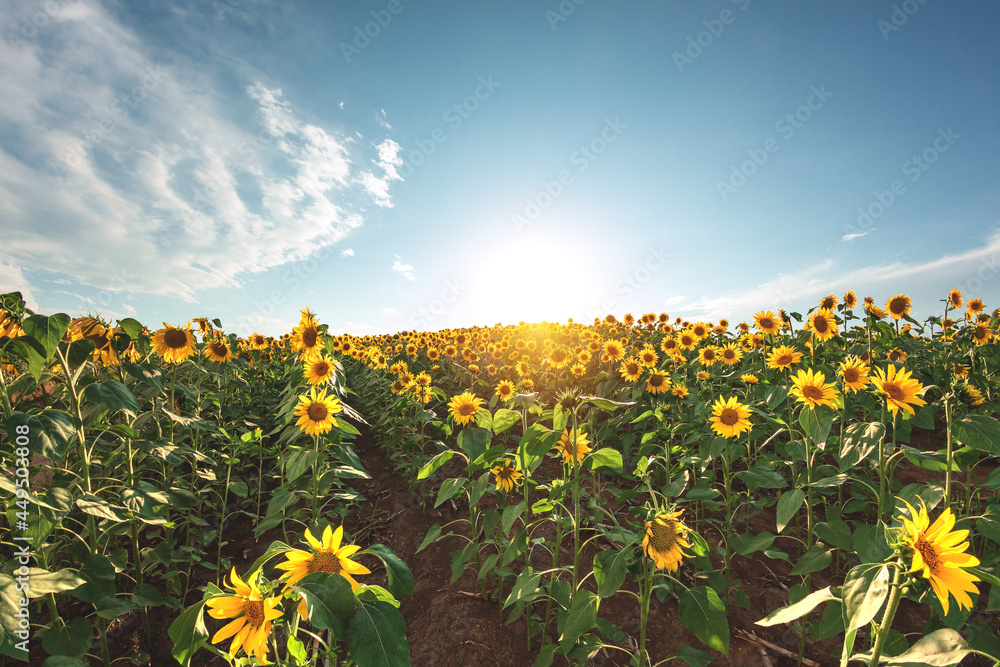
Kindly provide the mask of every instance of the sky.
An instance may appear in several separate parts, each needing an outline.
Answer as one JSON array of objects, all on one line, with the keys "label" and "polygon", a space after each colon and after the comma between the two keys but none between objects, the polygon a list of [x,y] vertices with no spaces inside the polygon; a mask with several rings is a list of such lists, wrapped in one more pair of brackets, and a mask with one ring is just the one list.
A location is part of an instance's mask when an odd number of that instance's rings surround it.
[{"label": "sky", "polygon": [[851,289],[882,304],[898,292],[910,295],[917,319],[944,312],[941,302],[952,288],[1000,307],[1000,51],[995,45],[1000,6],[989,0],[846,0],[839,2],[737,0],[602,2],[589,0],[489,3],[377,1],[202,0],[19,0],[0,7],[0,292],[19,290],[36,311],[135,318],[153,328],[202,316],[221,319],[226,332],[276,335],[289,331],[307,306],[335,333],[361,334],[601,317],[663,312],[693,320],[748,320],[761,309],[807,312],[822,296]]}]

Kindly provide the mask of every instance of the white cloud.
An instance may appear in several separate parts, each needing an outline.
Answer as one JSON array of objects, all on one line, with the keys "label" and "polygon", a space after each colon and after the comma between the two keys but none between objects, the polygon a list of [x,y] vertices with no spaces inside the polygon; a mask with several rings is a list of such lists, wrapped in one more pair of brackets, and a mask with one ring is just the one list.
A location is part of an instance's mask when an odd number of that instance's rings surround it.
[{"label": "white cloud", "polygon": [[391,130],[392,126],[388,122],[386,113],[384,109],[380,109],[379,111],[375,113],[375,117],[378,123],[386,129]]},{"label": "white cloud", "polygon": [[353,257],[355,254],[354,250],[351,248],[346,248],[340,253],[340,257]]},{"label": "white cloud", "polygon": [[410,281],[414,281],[416,280],[413,266],[401,263],[401,257],[397,255],[394,263],[392,269],[402,275]]},{"label": "white cloud", "polygon": [[[193,300],[198,290],[237,286],[240,276],[308,258],[343,239],[365,221],[353,208],[355,199],[367,190],[354,166],[370,159],[354,139],[302,119],[279,89],[257,82],[246,88],[246,97],[227,98],[206,70],[183,66],[183,59],[145,44],[97,0],[81,0],[60,7],[37,37],[19,44],[0,40],[0,123],[18,144],[0,143],[0,216],[4,221],[4,259],[10,266],[3,275],[12,279],[11,266],[55,271],[98,289],[135,291]],[[38,7],[29,3],[0,4],[0,25],[16,25]],[[378,164],[392,166],[391,156],[378,147]],[[380,205],[392,205],[387,190],[379,195]]]},{"label": "white cloud", "polygon": [[359,178],[359,182],[372,196],[377,205],[385,207],[393,207],[389,193],[389,183],[394,180],[403,180],[396,169],[404,163],[398,154],[401,149],[398,143],[388,138],[376,147],[379,156],[376,163],[384,172],[383,177],[378,177],[369,171],[362,172]]},{"label": "white cloud", "polygon": [[874,227],[863,232],[854,233],[850,233],[845,235],[840,240],[844,242],[849,242],[859,238],[865,237],[878,228],[874,228]]},{"label": "white cloud", "polygon": [[0,293],[21,292],[23,298],[28,308],[36,311],[38,307],[30,286],[21,269],[16,266],[6,263],[2,257],[0,257]]}]

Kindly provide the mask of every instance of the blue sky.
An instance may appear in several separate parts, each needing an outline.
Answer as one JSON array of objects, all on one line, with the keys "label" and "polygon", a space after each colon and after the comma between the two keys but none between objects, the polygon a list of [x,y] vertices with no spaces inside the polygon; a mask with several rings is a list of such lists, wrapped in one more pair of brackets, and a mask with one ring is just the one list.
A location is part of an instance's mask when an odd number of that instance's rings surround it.
[{"label": "blue sky", "polygon": [[0,7],[0,219],[0,290],[20,289],[40,312],[99,313],[111,319],[132,316],[152,326],[207,315],[236,333],[282,334],[308,306],[337,332],[367,333],[655,312],[700,319],[746,319],[763,308],[806,311],[822,296],[852,289],[881,303],[899,291],[913,296],[917,316],[935,313],[951,287],[1000,307],[1000,133],[997,128],[1000,7],[984,0],[950,4],[940,0],[813,2],[730,0],[614,3],[574,0],[515,3],[184,1],[31,0]]}]

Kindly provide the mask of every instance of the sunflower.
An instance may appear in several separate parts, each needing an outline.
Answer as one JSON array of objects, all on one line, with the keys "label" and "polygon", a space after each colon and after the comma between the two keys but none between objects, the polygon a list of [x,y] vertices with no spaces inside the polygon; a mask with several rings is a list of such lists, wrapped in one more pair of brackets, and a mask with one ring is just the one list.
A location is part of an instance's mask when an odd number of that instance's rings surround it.
[{"label": "sunflower", "polygon": [[697,337],[689,330],[684,330],[677,335],[677,342],[680,348],[684,350],[692,350],[697,344],[699,342]]},{"label": "sunflower", "polygon": [[669,391],[671,382],[665,374],[653,371],[647,379],[646,390],[653,394],[657,394]]},{"label": "sunflower", "polygon": [[604,343],[603,350],[606,355],[612,360],[616,360],[621,359],[624,355],[624,347],[617,341],[608,341]]},{"label": "sunflower", "polygon": [[581,363],[576,363],[571,368],[571,373],[575,376],[579,377],[583,377],[586,373],[586,369],[585,365]]},{"label": "sunflower", "polygon": [[836,306],[838,302],[837,296],[831,293],[819,300],[818,304],[820,309],[827,310],[833,310]]},{"label": "sunflower", "polygon": [[768,357],[767,366],[774,369],[790,369],[792,365],[798,363],[802,357],[802,353],[797,351],[792,347],[783,345],[776,348]]},{"label": "sunflower", "polygon": [[550,354],[548,360],[550,367],[557,369],[564,367],[568,363],[570,356],[562,347],[554,349]]},{"label": "sunflower", "polygon": [[736,342],[731,342],[722,347],[717,350],[719,356],[724,364],[728,366],[732,366],[738,363],[744,354]]},{"label": "sunflower", "polygon": [[168,363],[181,363],[190,357],[195,351],[196,340],[193,334],[187,329],[172,326],[164,322],[164,328],[155,332],[152,339],[153,350]]},{"label": "sunflower", "polygon": [[701,349],[699,353],[699,361],[702,365],[711,366],[720,360],[716,347],[710,345]]},{"label": "sunflower", "polygon": [[710,332],[710,326],[703,322],[699,322],[694,324],[691,328],[691,331],[694,336],[696,336],[700,341],[708,336]]},{"label": "sunflower", "polygon": [[655,367],[657,364],[659,359],[657,354],[651,346],[645,346],[639,355],[639,362],[644,366],[648,368]]},{"label": "sunflower", "polygon": [[562,454],[566,463],[578,463],[582,462],[586,454],[593,450],[588,446],[590,442],[586,437],[584,432],[578,430],[571,433],[569,429],[564,429],[559,441],[555,444],[555,449],[559,450]]},{"label": "sunflower", "polygon": [[444,355],[448,357],[455,357],[457,353],[457,348],[453,345],[446,345],[443,351]]},{"label": "sunflower", "polygon": [[457,424],[462,425],[468,424],[473,419],[475,414],[484,402],[469,391],[467,391],[459,395],[454,396],[449,404],[449,408]]},{"label": "sunflower", "polygon": [[844,385],[845,391],[852,392],[863,390],[870,381],[869,375],[870,371],[869,366],[856,356],[848,356],[840,367],[840,374]]},{"label": "sunflower", "polygon": [[334,377],[334,366],[332,360],[325,355],[321,354],[303,364],[303,370],[305,377],[309,384],[315,385],[319,385],[327,383]]},{"label": "sunflower", "polygon": [[719,435],[726,438],[738,436],[743,432],[752,429],[748,418],[750,413],[749,407],[738,402],[737,397],[731,397],[727,400],[721,397],[712,405],[711,427]]},{"label": "sunflower", "polygon": [[984,323],[978,323],[973,327],[971,335],[973,340],[976,344],[981,346],[990,342],[993,333],[990,327]]},{"label": "sunflower", "polygon": [[971,406],[976,407],[981,405],[986,401],[979,389],[972,385],[967,385],[962,388]]},{"label": "sunflower", "polygon": [[646,533],[642,543],[643,553],[653,560],[657,569],[665,569],[671,573],[676,572],[684,556],[690,556],[682,551],[683,548],[691,548],[691,544],[686,541],[688,529],[680,519],[684,509],[675,512],[657,515],[652,521],[646,522]]},{"label": "sunflower", "polygon": [[952,289],[949,294],[948,299],[948,303],[950,308],[960,308],[963,304],[963,298],[961,292],[957,289]]},{"label": "sunflower", "polygon": [[281,609],[276,609],[281,600],[280,596],[264,598],[257,584],[260,570],[255,571],[245,582],[238,576],[234,567],[230,574],[231,584],[226,585],[237,594],[230,596],[220,596],[209,599],[207,603],[209,616],[216,619],[234,619],[219,630],[211,639],[211,643],[215,644],[234,636],[228,652],[234,658],[241,647],[248,656],[253,655],[258,665],[267,664],[268,641],[271,630],[272,621],[282,615]]},{"label": "sunflower", "polygon": [[899,319],[909,314],[911,306],[911,298],[905,295],[898,294],[888,300],[885,308],[889,315],[894,319]]},{"label": "sunflower", "polygon": [[312,387],[308,394],[299,395],[299,401],[293,414],[298,417],[297,425],[308,435],[321,435],[330,431],[337,423],[333,415],[340,412],[342,408],[338,398],[334,396],[326,396],[326,388],[317,393],[317,387]]},{"label": "sunflower", "polygon": [[519,486],[521,482],[519,478],[523,476],[522,472],[516,469],[513,460],[505,459],[490,470],[496,476],[496,491],[502,488],[507,492],[511,491],[515,486]]},{"label": "sunflower", "polygon": [[897,348],[893,348],[887,353],[886,357],[890,362],[904,364],[908,356],[906,352]]},{"label": "sunflower", "polygon": [[[92,341],[95,346],[92,355],[95,362],[99,362],[106,366],[117,366],[121,364],[113,343],[114,332],[110,330],[100,321],[91,317],[81,317],[70,322],[67,333],[71,342],[83,339]],[[0,330],[4,329],[0,325]]]},{"label": "sunflower", "polygon": [[806,370],[800,369],[797,374],[792,380],[793,388],[789,390],[789,395],[794,397],[811,409],[819,405],[825,405],[836,408],[836,400],[838,396],[834,383],[825,384],[825,375],[820,372],[815,372],[811,369]]},{"label": "sunflower", "polygon": [[963,379],[967,376],[970,369],[970,365],[961,363],[954,363],[952,366],[952,371],[956,379]]},{"label": "sunflower", "polygon": [[771,311],[762,311],[754,315],[754,319],[758,330],[764,334],[771,335],[779,333],[782,325],[781,320]]},{"label": "sunflower", "polygon": [[205,343],[203,350],[204,356],[210,361],[218,363],[223,363],[231,360],[235,357],[231,350],[223,340],[213,340]]},{"label": "sunflower", "polygon": [[689,395],[689,391],[685,385],[681,384],[676,384],[672,387],[671,392],[675,397],[683,399]]},{"label": "sunflower", "polygon": [[[287,560],[274,567],[287,571],[279,578],[287,580],[285,585],[293,585],[306,576],[318,572],[338,574],[345,578],[351,586],[353,592],[363,588],[351,575],[364,575],[372,573],[367,567],[349,558],[362,548],[356,545],[341,546],[343,535],[343,526],[338,527],[334,532],[328,524],[322,535],[322,541],[316,539],[307,527],[305,534],[306,539],[313,551],[294,549],[285,552]],[[297,610],[302,619],[308,620],[308,606],[304,596],[300,601]]]},{"label": "sunflower", "polygon": [[856,293],[852,290],[848,290],[845,294],[843,300],[843,305],[846,311],[854,308],[857,304],[857,297]]},{"label": "sunflower", "polygon": [[637,381],[642,373],[643,366],[633,358],[629,357],[623,361],[620,367],[620,373],[623,378],[629,381],[633,382]]},{"label": "sunflower", "polygon": [[975,298],[977,299],[972,299],[967,302],[967,318],[971,319],[970,315],[977,315],[983,311],[985,307],[984,303],[981,299]]},{"label": "sunflower", "polygon": [[915,414],[913,405],[921,406],[926,405],[925,401],[917,395],[923,391],[922,383],[911,377],[911,372],[901,368],[897,370],[895,366],[890,365],[886,371],[875,369],[875,376],[872,381],[878,391],[886,396],[888,408],[894,415],[901,408],[911,415]]},{"label": "sunflower", "polygon": [[507,380],[502,380],[498,385],[495,392],[497,396],[499,396],[502,401],[507,402],[514,396],[515,388],[514,384]]},{"label": "sunflower", "polygon": [[980,581],[978,577],[964,569],[980,565],[980,561],[971,554],[965,553],[969,547],[968,530],[953,531],[956,520],[950,509],[946,508],[931,525],[923,500],[920,511],[916,510],[904,500],[912,519],[902,518],[902,540],[912,551],[912,566],[908,573],[919,573],[926,578],[940,601],[944,613],[948,614],[950,593],[961,608],[971,610],[973,606],[969,593],[979,593],[973,582]]},{"label": "sunflower", "polygon": [[696,380],[703,382],[708,381],[711,376],[707,371],[698,371],[696,374]]},{"label": "sunflower", "polygon": [[674,338],[670,336],[666,336],[661,340],[660,347],[663,352],[671,356],[677,353],[678,349],[678,341]]},{"label": "sunflower", "polygon": [[322,347],[322,341],[315,316],[308,309],[304,309],[301,314],[300,323],[293,330],[290,343],[293,352],[300,352],[303,359],[309,359],[319,354]]},{"label": "sunflower", "polygon": [[267,339],[261,334],[257,333],[253,333],[247,340],[250,349],[258,350],[262,350],[268,347]]},{"label": "sunflower", "polygon": [[807,326],[813,332],[813,336],[821,342],[831,339],[837,334],[837,325],[836,320],[831,310],[827,309],[817,309],[810,315]]},{"label": "sunflower", "polygon": [[755,385],[759,383],[759,380],[756,375],[747,373],[749,374],[741,374],[741,380],[745,383],[749,385]]}]

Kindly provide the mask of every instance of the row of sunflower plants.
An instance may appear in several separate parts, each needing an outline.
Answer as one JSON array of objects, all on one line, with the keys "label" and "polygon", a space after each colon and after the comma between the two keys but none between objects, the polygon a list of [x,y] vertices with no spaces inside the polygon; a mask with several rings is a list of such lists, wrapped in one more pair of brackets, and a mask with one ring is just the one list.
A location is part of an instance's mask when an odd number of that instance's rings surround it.
[{"label": "row of sunflower plants", "polygon": [[[398,442],[416,443],[399,456],[421,481],[447,473],[437,490],[436,505],[461,497],[470,510],[454,558],[453,579],[471,568],[484,596],[514,608],[511,618],[526,617],[529,638],[542,634],[538,664],[549,664],[557,653],[582,663],[603,647],[621,647],[624,633],[600,616],[600,600],[617,592],[636,596],[642,611],[634,661],[646,665],[645,634],[651,596],[676,598],[680,620],[709,647],[726,654],[730,644],[727,607],[752,605],[732,571],[737,558],[770,561],[796,582],[788,591],[794,609],[779,618],[794,621],[802,656],[807,634],[818,640],[843,635],[839,659],[879,664],[941,649],[938,665],[973,651],[996,657],[1000,648],[985,614],[1000,607],[995,569],[998,561],[1000,423],[996,422],[997,321],[977,298],[969,301],[962,319],[951,317],[964,303],[955,290],[944,301],[944,315],[919,322],[910,317],[908,296],[896,295],[881,308],[868,298],[862,308],[853,293],[825,298],[806,314],[762,311],[748,324],[670,321],[666,314],[596,320],[593,325],[524,325],[408,333],[390,337],[339,337],[333,347],[372,396],[380,377]],[[915,645],[890,626],[900,597],[931,608],[930,619]],[[844,579],[845,585],[810,595],[813,576]],[[444,525],[431,530],[423,546],[452,535]],[[826,601],[822,618],[805,624],[804,615]],[[682,561],[690,566],[682,581],[667,582]],[[572,559],[560,558],[561,543],[572,538]],[[887,595],[868,593],[877,574]],[[775,533],[752,519],[771,515]],[[943,511],[932,525],[927,513],[941,505]],[[903,468],[914,483],[899,482]]]},{"label": "row of sunflower plants", "polygon": [[[0,464],[5,469],[0,484],[10,495],[0,533],[0,654],[23,659],[39,643],[51,664],[82,665],[97,652],[104,665],[111,663],[108,629],[133,615],[141,618],[147,647],[166,641],[150,624],[149,609],[162,606],[177,614],[192,594],[216,590],[226,572],[236,595],[262,590],[259,575],[239,577],[229,557],[250,524],[258,536],[279,526],[283,535],[345,515],[355,497],[345,482],[366,475],[349,442],[359,432],[336,413],[361,418],[337,397],[344,396],[343,369],[321,353],[331,339],[310,314],[296,331],[276,341],[256,334],[245,340],[220,332],[221,322],[198,318],[184,327],[167,325],[153,333],[129,317],[112,326],[97,317],[44,316],[27,310],[19,293],[0,295]],[[171,628],[175,657],[185,665],[207,632],[200,616],[188,609]],[[390,592],[372,591],[382,606],[413,589],[408,569],[389,549],[375,545],[366,551],[382,559],[390,573]],[[239,615],[245,622],[232,646],[260,659],[264,624],[273,622],[274,605],[261,617],[252,605]],[[394,627],[396,664],[405,664],[405,635],[397,631],[402,618],[384,612],[360,632]],[[322,553],[345,553],[340,534],[323,533]],[[317,572],[342,572],[324,556]],[[368,572],[358,563],[344,566],[343,573]],[[321,586],[344,598],[336,583]]]}]

